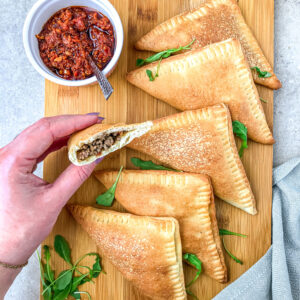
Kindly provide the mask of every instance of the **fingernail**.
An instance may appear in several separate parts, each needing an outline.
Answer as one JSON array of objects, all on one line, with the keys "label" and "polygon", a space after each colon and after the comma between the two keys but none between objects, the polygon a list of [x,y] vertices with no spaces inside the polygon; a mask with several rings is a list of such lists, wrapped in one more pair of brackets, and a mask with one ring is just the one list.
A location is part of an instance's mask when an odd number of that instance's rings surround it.
[{"label": "fingernail", "polygon": [[98,116],[97,124],[103,123],[102,122],[105,118]]},{"label": "fingernail", "polygon": [[95,163],[96,161],[96,164],[100,163],[103,159],[103,157],[96,159]]},{"label": "fingernail", "polygon": [[92,113],[87,113],[87,115],[99,115],[99,112],[90,112]]}]

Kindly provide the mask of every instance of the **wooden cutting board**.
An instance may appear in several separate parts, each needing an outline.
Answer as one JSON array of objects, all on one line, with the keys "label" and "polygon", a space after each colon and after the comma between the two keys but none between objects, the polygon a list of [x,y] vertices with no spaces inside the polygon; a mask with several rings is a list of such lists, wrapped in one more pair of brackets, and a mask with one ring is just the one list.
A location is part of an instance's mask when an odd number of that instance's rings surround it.
[{"label": "wooden cutting board", "polygon": [[[115,91],[109,101],[105,101],[97,85],[78,88],[59,86],[46,80],[45,95],[45,116],[51,116],[62,114],[84,114],[90,112],[98,112],[106,118],[105,122],[110,123],[121,122],[132,123],[155,119],[175,113],[177,110],[127,83],[125,79],[125,73],[135,68],[135,62],[138,57],[147,57],[149,53],[136,51],[133,46],[136,40],[155,26],[165,20],[181,12],[197,7],[204,0],[113,0],[112,3],[120,15],[124,27],[125,41],[123,51],[116,69],[109,79]],[[264,255],[271,243],[272,166],[273,154],[272,146],[261,145],[250,141],[249,148],[244,154],[243,163],[257,201],[258,215],[252,216],[221,201],[216,200],[219,227],[246,234],[249,238],[225,237],[227,246],[239,259],[243,260],[243,265],[238,264],[226,255],[226,261],[230,279],[229,284],[235,280]],[[274,4],[273,0],[240,0],[239,3],[248,24],[253,31],[270,63],[273,63],[273,34]],[[145,299],[140,293],[127,282],[122,276],[104,257],[102,263],[108,275],[101,274],[94,284],[88,282],[81,289],[90,292],[92,299],[115,300],[125,300]],[[88,252],[97,251],[95,244],[64,209],[60,215],[52,232],[44,243],[52,246],[55,234],[61,234],[66,238],[72,249],[73,260]],[[44,179],[52,183],[57,177],[69,164],[65,148],[47,157],[44,166]],[[104,191],[104,188],[92,175],[72,198],[70,203],[95,204],[95,197]],[[200,299],[210,299],[227,286],[219,283],[202,274],[200,279],[193,285],[192,290]],[[114,155],[104,160],[97,169],[118,168],[123,165],[131,169],[130,157],[135,156],[145,159],[149,157],[128,149],[123,149]],[[260,96],[268,101],[267,105],[263,103],[269,125],[272,129],[273,117],[273,92],[266,88],[258,86]],[[57,273],[68,266],[56,255],[52,255],[52,264]],[[190,281],[195,274],[195,270],[185,265],[185,275],[186,281]],[[115,203],[113,208],[122,210],[119,204]]]}]

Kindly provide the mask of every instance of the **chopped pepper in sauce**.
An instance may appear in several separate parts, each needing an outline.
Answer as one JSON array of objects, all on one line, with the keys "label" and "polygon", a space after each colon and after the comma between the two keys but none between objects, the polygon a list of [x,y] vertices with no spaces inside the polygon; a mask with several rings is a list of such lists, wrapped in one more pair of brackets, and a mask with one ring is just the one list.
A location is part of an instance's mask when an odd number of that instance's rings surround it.
[{"label": "chopped pepper in sauce", "polygon": [[88,55],[92,54],[93,59],[102,71],[112,58],[114,51],[114,33],[112,24],[107,17],[95,10],[85,7],[74,6],[62,9],[55,13],[47,22],[40,33],[36,35],[39,44],[40,56],[47,67],[59,76],[65,79],[72,80],[81,80],[92,76],[93,72],[88,59]]}]

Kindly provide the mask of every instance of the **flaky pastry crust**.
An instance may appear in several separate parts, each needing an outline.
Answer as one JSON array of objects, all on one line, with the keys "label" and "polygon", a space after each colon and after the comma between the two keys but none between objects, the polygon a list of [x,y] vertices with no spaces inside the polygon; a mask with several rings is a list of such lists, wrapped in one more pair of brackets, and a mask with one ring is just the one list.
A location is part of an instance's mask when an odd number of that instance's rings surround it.
[{"label": "flaky pastry crust", "polygon": [[272,144],[274,140],[266,120],[262,105],[248,65],[238,40],[232,39],[211,45],[206,47],[170,57],[160,62],[159,75],[154,81],[150,81],[145,71],[149,69],[155,74],[159,61],[130,72],[127,76],[128,81],[155,97],[162,100],[183,111],[201,108],[221,103],[227,104],[231,113],[232,119],[240,121],[247,127],[249,138],[255,141],[266,144]]},{"label": "flaky pastry crust", "polygon": [[148,133],[136,139],[127,146],[131,148],[152,156],[156,159],[178,170],[189,172],[206,174],[210,176],[213,184],[214,192],[221,199],[251,214],[256,214],[256,209],[255,200],[243,166],[238,154],[232,130],[232,123],[229,111],[225,104],[217,105],[197,110],[183,112],[178,114],[172,115],[153,121],[153,127]]},{"label": "flaky pastry crust", "polygon": [[110,261],[123,275],[128,280],[135,286],[145,295],[156,300],[171,299],[182,300],[186,299],[183,270],[182,265],[181,243],[179,231],[179,226],[177,220],[173,218],[157,218],[153,217],[139,216],[107,210],[102,210],[91,207],[71,204],[68,209],[76,220],[96,243],[101,254],[110,260]]},{"label": "flaky pastry crust", "polygon": [[158,52],[171,48],[175,48],[186,45],[194,39],[197,39],[191,48],[199,48],[231,38],[236,38],[241,42],[244,52],[251,67],[258,67],[263,71],[268,71],[273,75],[268,78],[259,78],[257,72],[253,70],[252,72],[255,82],[273,89],[277,89],[281,87],[281,83],[275,75],[271,66],[262,51],[256,39],[246,23],[236,0],[208,0],[195,10],[178,15],[160,24],[138,40],[135,46],[140,50],[146,50]]},{"label": "flaky pastry crust", "polygon": [[[203,264],[203,269],[206,274],[222,283],[227,282],[227,271],[222,250],[216,216],[213,192],[209,177],[201,174],[181,172],[145,170],[123,170],[116,189],[115,196],[119,203],[128,211],[137,215],[145,215],[159,217],[174,217],[179,221],[183,253],[191,253],[196,254]],[[96,178],[108,188],[114,183],[119,171],[97,171],[95,174]]]}]

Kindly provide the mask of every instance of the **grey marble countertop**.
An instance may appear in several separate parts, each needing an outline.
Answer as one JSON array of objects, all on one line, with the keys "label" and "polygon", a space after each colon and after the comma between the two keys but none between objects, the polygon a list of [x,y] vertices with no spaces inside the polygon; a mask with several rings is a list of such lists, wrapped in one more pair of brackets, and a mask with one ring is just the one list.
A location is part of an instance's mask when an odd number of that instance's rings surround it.
[{"label": "grey marble countertop", "polygon": [[[16,1],[2,0],[0,14],[0,101],[1,105],[0,116],[0,148],[8,143],[23,129],[43,116],[44,108],[44,81],[28,62],[22,44],[22,29],[26,14],[36,0],[20,0]],[[300,155],[300,106],[299,102],[300,86],[300,0],[275,0],[275,72],[282,82],[283,88],[275,92],[274,107],[274,134],[276,141],[274,148],[274,166],[280,164],[293,157]],[[32,257],[29,264],[20,274],[6,296],[6,300],[28,300],[39,299],[39,270],[36,258]],[[41,167],[36,173],[41,176]]]}]

